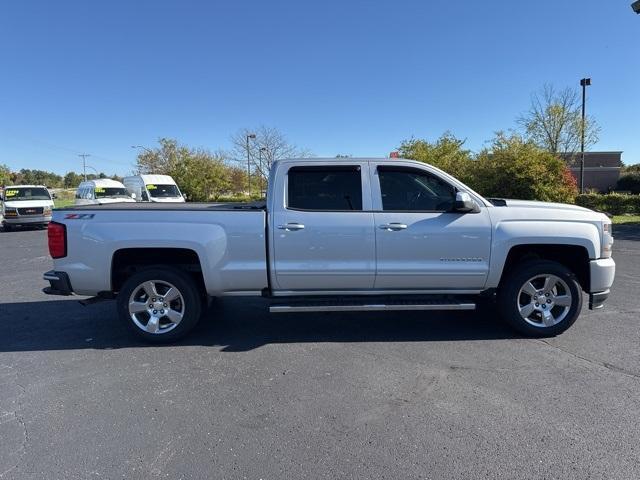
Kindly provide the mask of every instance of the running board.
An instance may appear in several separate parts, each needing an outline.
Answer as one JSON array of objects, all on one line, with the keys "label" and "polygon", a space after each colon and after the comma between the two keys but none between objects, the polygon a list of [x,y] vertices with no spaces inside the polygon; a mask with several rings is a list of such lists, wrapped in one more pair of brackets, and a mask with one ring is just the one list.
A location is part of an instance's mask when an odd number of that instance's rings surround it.
[{"label": "running board", "polygon": [[268,308],[271,313],[317,312],[339,312],[360,311],[364,312],[377,311],[403,311],[446,310],[475,310],[477,304],[473,303],[438,303],[434,302],[430,303],[423,303],[399,302],[385,304],[375,303],[353,304],[328,304],[324,303],[312,304],[272,305]]}]

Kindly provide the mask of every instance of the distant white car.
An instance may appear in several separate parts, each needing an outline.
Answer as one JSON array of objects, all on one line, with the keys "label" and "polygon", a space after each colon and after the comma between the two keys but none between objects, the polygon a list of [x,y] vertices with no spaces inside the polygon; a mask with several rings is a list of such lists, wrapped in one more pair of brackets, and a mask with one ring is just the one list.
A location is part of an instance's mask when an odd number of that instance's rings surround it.
[{"label": "distant white car", "polygon": [[123,180],[124,185],[136,201],[141,202],[185,202],[185,199],[176,183],[172,177],[168,175],[147,174],[125,177]]},{"label": "distant white car", "polygon": [[117,181],[110,179],[97,179],[82,182],[76,190],[75,205],[91,205],[127,202],[135,202],[123,184]]},{"label": "distant white car", "polygon": [[52,211],[54,204],[50,193],[46,187],[42,185],[21,185],[5,187],[2,197],[2,224],[5,231],[9,231],[14,226],[28,225],[39,226],[45,226],[51,221],[52,215]]}]

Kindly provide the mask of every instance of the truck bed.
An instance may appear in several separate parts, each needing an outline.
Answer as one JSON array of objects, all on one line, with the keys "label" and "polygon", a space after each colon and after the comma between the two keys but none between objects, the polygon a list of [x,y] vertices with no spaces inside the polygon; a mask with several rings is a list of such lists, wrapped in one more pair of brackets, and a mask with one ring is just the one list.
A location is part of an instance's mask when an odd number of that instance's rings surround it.
[{"label": "truck bed", "polygon": [[56,261],[56,267],[68,273],[74,292],[84,295],[94,295],[98,292],[113,290],[111,273],[112,265],[123,252],[134,249],[133,256],[145,255],[144,249],[152,255],[159,255],[158,261],[171,261],[171,252],[165,249],[179,249],[196,254],[208,294],[213,296],[259,292],[267,286],[266,223],[266,211],[263,203],[164,203],[140,202],[75,206],[53,210],[53,221],[65,224],[69,255]]}]

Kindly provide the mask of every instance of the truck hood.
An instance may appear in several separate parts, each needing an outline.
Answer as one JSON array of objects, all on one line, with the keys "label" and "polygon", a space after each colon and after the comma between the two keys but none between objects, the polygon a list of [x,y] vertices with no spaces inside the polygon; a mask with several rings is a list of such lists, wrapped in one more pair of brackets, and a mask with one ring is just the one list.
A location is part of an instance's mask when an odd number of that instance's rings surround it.
[{"label": "truck hood", "polygon": [[20,201],[8,201],[4,202],[5,208],[23,208],[44,207],[48,207],[53,208],[54,205],[52,200],[24,200]]},{"label": "truck hood", "polygon": [[530,208],[534,208],[539,209],[541,208],[559,210],[569,210],[587,212],[591,212],[591,210],[580,206],[569,204],[558,203],[537,201],[521,200],[509,199],[505,199],[506,205],[507,207]]}]

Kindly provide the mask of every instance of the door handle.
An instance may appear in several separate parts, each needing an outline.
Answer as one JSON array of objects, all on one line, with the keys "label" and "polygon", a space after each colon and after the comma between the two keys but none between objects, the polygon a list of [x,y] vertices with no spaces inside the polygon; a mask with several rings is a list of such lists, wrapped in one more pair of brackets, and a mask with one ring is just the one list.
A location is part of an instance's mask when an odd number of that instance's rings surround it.
[{"label": "door handle", "polygon": [[397,231],[407,229],[407,225],[406,224],[398,223],[388,223],[390,224],[385,224],[379,225],[379,228],[384,230],[393,231]]},{"label": "door handle", "polygon": [[284,225],[278,225],[277,229],[281,229],[289,231],[295,231],[304,229],[306,227],[302,224],[298,223],[288,223]]}]

